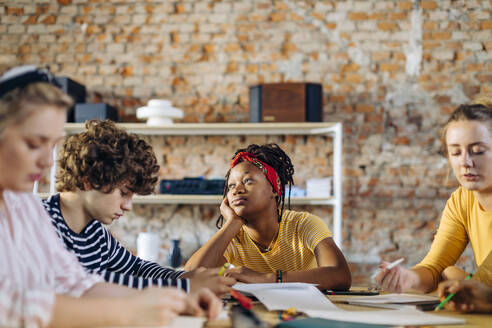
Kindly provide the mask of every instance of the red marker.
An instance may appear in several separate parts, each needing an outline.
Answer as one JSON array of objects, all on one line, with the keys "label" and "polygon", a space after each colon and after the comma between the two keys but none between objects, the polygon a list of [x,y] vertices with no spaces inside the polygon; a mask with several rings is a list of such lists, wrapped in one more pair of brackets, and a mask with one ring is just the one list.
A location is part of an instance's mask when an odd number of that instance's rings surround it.
[{"label": "red marker", "polygon": [[232,289],[230,292],[231,296],[237,300],[240,304],[243,307],[249,310],[251,309],[253,304],[251,299],[239,292],[239,291]]}]

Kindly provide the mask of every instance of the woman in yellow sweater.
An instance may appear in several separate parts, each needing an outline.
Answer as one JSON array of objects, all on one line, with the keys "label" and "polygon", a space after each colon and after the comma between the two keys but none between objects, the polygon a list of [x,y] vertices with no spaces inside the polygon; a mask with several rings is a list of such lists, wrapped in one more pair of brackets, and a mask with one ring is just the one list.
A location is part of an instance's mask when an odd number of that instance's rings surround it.
[{"label": "woman in yellow sweater", "polygon": [[319,289],[346,289],[350,287],[351,281],[350,271],[343,255],[331,237],[331,233],[326,225],[320,218],[309,213],[284,210],[285,186],[293,183],[294,168],[289,158],[277,144],[260,145],[253,144],[237,151],[231,163],[231,168],[226,177],[226,185],[224,199],[220,208],[222,214],[217,224],[219,231],[191,257],[185,268],[190,269],[202,266],[210,268],[220,266],[227,262],[234,264],[235,268],[226,270],[226,274],[242,282],[250,283],[285,282],[305,282],[318,284]]},{"label": "woman in yellow sweater", "polygon": [[376,282],[388,291],[403,292],[411,289],[423,292],[429,292],[435,289],[440,281],[444,279],[463,279],[469,274],[453,266],[460,256],[469,242],[473,248],[474,256],[477,266],[481,265],[492,249],[492,107],[487,104],[475,104],[473,105],[461,105],[450,116],[442,132],[443,152],[447,157],[454,173],[461,186],[451,195],[443,212],[440,225],[429,252],[421,262],[410,270],[397,266],[389,270],[385,267],[389,264],[384,262],[380,265],[381,271],[376,278]]}]

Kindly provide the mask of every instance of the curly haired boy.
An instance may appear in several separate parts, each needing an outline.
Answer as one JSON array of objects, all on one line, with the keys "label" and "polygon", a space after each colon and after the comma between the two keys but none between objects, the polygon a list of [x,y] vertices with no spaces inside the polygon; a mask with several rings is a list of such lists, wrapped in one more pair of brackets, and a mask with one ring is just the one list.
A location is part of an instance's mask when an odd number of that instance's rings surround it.
[{"label": "curly haired boy", "polygon": [[189,291],[206,286],[219,295],[228,291],[230,286],[235,283],[234,279],[218,276],[216,270],[196,270],[188,272],[174,270],[149,261],[145,261],[133,255],[120,244],[103,225],[110,224],[131,209],[133,194],[147,195],[152,193],[158,180],[157,176],[159,168],[156,158],[151,146],[137,135],[128,133],[110,121],[93,120],[86,122],[86,131],[69,137],[64,144],[60,156],[56,184],[59,193],[52,196],[43,202],[52,219],[52,223],[65,246],[75,254],[80,262],[89,272],[102,274],[106,281],[140,289],[149,285],[164,286],[174,286]]}]

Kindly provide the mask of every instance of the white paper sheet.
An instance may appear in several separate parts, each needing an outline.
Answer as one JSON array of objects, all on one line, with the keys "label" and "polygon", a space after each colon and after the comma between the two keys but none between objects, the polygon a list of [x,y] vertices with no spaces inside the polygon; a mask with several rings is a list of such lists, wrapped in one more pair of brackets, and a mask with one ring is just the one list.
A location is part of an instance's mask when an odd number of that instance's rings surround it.
[{"label": "white paper sheet", "polygon": [[296,308],[296,310],[304,312],[309,309],[339,311],[341,310],[336,306],[312,284],[300,283],[274,283],[272,284],[237,284],[233,286],[233,288],[242,292],[250,293],[257,297],[265,306],[269,311],[276,310],[285,310],[292,307]]},{"label": "white paper sheet", "polygon": [[[164,327],[169,328],[184,328],[182,327],[191,328],[201,328],[203,327],[206,320],[204,317],[181,316],[177,316],[173,321],[173,322],[168,325],[164,326],[152,326],[155,328],[160,328]],[[129,327],[132,328],[145,328],[143,327],[135,326],[133,327]],[[118,328],[116,327],[106,327],[109,328]],[[146,327],[149,328],[153,328],[151,327]]]},{"label": "white paper sheet", "polygon": [[347,301],[352,304],[356,304],[358,302],[380,304],[386,303],[397,304],[409,304],[431,302],[438,302],[439,298],[435,296],[426,295],[408,294],[381,294],[383,295],[367,296],[359,296],[341,297],[337,297],[337,300]]},{"label": "white paper sheet", "polygon": [[205,318],[201,317],[181,316],[177,316],[173,321],[168,327],[173,328],[184,328],[182,327],[191,328],[202,328],[206,320]]},{"label": "white paper sheet", "polygon": [[251,293],[258,290],[271,289],[279,289],[300,288],[305,288],[311,286],[316,286],[315,284],[301,283],[254,283],[250,284],[244,283],[237,283],[231,287],[241,292],[247,292]]},{"label": "white paper sheet", "polygon": [[368,307],[372,307],[390,309],[398,310],[405,309],[411,309],[416,310],[418,309],[416,305],[403,304],[383,303],[377,303],[363,302],[357,301],[352,303],[351,301],[347,301],[348,304],[359,306]]},{"label": "white paper sheet", "polygon": [[448,317],[440,315],[430,314],[416,310],[394,310],[372,311],[319,311],[309,310],[305,312],[308,316],[333,320],[371,324],[394,325],[403,326],[412,325],[450,325],[454,324],[458,325],[467,323],[464,319]]}]

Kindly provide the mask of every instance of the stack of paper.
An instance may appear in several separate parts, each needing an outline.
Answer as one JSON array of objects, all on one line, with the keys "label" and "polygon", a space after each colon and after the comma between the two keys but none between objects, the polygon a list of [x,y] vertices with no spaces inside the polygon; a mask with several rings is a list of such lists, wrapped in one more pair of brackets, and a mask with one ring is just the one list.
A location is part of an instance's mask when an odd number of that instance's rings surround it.
[{"label": "stack of paper", "polygon": [[[237,284],[232,287],[242,292],[253,294],[263,303],[268,310],[284,310],[293,307],[311,317],[322,318],[339,321],[371,324],[390,325],[431,325],[464,324],[466,320],[431,314],[414,309],[410,309],[375,311],[347,311],[337,307],[312,284],[298,283],[283,283],[281,284]],[[438,301],[437,297],[425,295],[401,294],[384,294],[376,296],[345,297],[349,303],[380,304],[412,304]],[[337,296],[337,300],[344,299]]]},{"label": "stack of paper", "polygon": [[327,178],[312,179],[308,179],[306,182],[306,192],[308,197],[330,197],[331,195],[331,183],[332,179],[331,177],[327,177]]},{"label": "stack of paper", "polygon": [[412,307],[413,309],[417,305],[436,304],[436,305],[440,303],[439,298],[434,296],[425,295],[407,294],[381,294],[383,295],[371,296],[345,297],[337,297],[337,301],[344,301],[350,304],[364,306],[378,307],[398,309],[402,309]]}]

